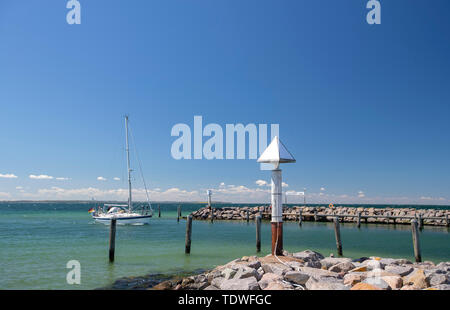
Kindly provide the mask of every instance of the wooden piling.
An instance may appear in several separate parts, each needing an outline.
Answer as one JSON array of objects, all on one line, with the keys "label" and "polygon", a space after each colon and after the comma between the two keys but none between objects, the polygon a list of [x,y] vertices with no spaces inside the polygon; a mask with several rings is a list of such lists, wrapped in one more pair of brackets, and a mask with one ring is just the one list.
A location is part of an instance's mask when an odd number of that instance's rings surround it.
[{"label": "wooden piling", "polygon": [[317,216],[318,211],[316,210],[314,210],[314,221],[317,222],[318,220],[318,214]]},{"label": "wooden piling", "polygon": [[212,224],[214,221],[214,208],[211,207],[210,210],[211,210],[210,213],[211,213],[210,218]]},{"label": "wooden piling", "polygon": [[336,244],[339,257],[343,255],[341,238],[340,233],[340,226],[339,219],[340,218],[336,217],[334,219],[334,226],[335,232]]},{"label": "wooden piling", "polygon": [[250,220],[249,212],[248,208],[246,211],[246,220],[248,224]]},{"label": "wooden piling", "polygon": [[161,212],[160,205],[158,205],[158,217],[161,218]]},{"label": "wooden piling", "polygon": [[419,232],[417,219],[416,221],[415,219],[411,221],[412,235],[414,251],[415,258],[416,262],[421,262],[422,260],[421,256],[421,252],[419,238]]},{"label": "wooden piling", "polygon": [[257,252],[260,252],[261,250],[261,216],[259,215],[255,218],[256,224],[256,246]]},{"label": "wooden piling", "polygon": [[358,212],[357,225],[358,228],[362,227],[361,226],[361,212]]},{"label": "wooden piling", "polygon": [[190,254],[191,250],[191,243],[192,225],[192,215],[189,215],[187,218],[186,226],[186,230],[185,249],[185,254]]},{"label": "wooden piling", "polygon": [[299,226],[302,226],[302,210],[299,210],[298,221]]},{"label": "wooden piling", "polygon": [[449,216],[447,213],[445,219],[446,223],[446,227],[449,227]]},{"label": "wooden piling", "polygon": [[419,230],[422,230],[424,225],[424,221],[422,217],[422,214],[419,213],[418,218],[418,224]]},{"label": "wooden piling", "polygon": [[181,221],[180,220],[181,214],[181,206],[178,206],[177,211],[177,222]]},{"label": "wooden piling", "polygon": [[109,248],[109,260],[111,263],[114,262],[115,256],[115,245],[116,227],[116,221],[117,221],[114,217],[111,221],[110,225],[110,229]]}]

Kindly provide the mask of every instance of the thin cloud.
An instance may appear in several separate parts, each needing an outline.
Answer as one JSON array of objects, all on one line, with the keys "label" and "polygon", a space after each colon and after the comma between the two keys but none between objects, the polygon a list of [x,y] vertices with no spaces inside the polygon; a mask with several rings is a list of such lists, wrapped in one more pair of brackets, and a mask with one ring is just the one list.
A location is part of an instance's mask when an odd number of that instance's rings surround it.
[{"label": "thin cloud", "polygon": [[31,179],[46,180],[50,180],[55,178],[53,176],[45,175],[29,175],[29,178]]},{"label": "thin cloud", "polygon": [[101,176],[100,176],[96,178],[98,179],[96,180],[101,181],[106,181],[107,179]]},{"label": "thin cloud", "polygon": [[70,178],[64,177],[56,177],[56,180],[65,181],[66,180],[70,180]]},{"label": "thin cloud", "polygon": [[19,178],[14,174],[0,174],[0,178],[14,179]]},{"label": "thin cloud", "polygon": [[257,180],[255,183],[256,185],[261,186],[268,186],[268,185],[267,181],[261,180]]},{"label": "thin cloud", "polygon": [[118,177],[114,177],[113,180],[118,181],[120,181],[120,178]]}]

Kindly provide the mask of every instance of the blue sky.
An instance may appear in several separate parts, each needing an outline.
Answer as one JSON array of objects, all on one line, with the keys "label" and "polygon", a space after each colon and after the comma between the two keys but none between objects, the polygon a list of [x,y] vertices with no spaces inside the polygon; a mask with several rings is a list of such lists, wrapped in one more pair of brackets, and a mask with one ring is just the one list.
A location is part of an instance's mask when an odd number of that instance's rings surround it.
[{"label": "blue sky", "polygon": [[[280,124],[280,138],[297,159],[298,163],[282,166],[286,191],[301,191],[306,187],[309,202],[450,204],[450,46],[448,38],[450,2],[443,0],[425,1],[411,0],[381,1],[382,25],[367,25],[365,1],[252,1],[219,0],[167,1],[81,0],[82,25],[67,25],[66,0],[0,0],[0,199],[126,199],[123,115],[129,114],[147,182],[154,200],[205,200],[204,189],[215,188],[215,199],[239,202],[269,202],[268,187],[256,185],[257,180],[270,181],[270,171],[261,171],[254,160],[174,160],[171,156],[171,128],[179,122],[193,126],[194,115],[202,115],[204,123],[231,124]],[[136,197],[143,199],[141,182],[136,180]],[[303,197],[291,196],[290,202],[303,201]],[[46,174],[53,179],[29,178]]]}]

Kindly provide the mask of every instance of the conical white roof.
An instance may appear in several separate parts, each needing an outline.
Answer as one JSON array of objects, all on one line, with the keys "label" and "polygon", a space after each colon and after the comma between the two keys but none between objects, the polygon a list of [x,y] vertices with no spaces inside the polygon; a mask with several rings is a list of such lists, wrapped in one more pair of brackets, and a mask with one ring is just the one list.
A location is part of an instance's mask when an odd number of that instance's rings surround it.
[{"label": "conical white roof", "polygon": [[276,165],[280,163],[292,163],[296,162],[296,160],[279,139],[276,135],[273,140],[260,157],[256,162],[263,163],[270,163]]}]

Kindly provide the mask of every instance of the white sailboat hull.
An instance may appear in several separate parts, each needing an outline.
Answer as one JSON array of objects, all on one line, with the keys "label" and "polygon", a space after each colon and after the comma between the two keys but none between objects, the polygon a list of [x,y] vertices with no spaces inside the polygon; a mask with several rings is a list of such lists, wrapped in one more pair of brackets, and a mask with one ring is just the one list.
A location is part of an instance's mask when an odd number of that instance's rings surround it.
[{"label": "white sailboat hull", "polygon": [[[143,215],[141,216],[131,216],[115,217],[117,221],[116,223],[119,225],[128,225],[145,224],[149,224],[152,216],[150,215]],[[110,225],[112,217],[101,216],[99,217],[93,216],[95,217],[93,217],[96,222],[101,223],[106,225]]]}]

